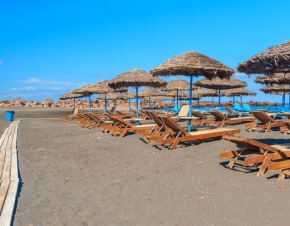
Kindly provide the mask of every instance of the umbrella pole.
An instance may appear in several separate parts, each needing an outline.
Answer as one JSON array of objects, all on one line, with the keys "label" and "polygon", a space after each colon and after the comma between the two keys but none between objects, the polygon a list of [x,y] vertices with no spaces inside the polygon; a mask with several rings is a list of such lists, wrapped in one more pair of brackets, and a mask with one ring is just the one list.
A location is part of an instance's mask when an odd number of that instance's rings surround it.
[{"label": "umbrella pole", "polygon": [[114,114],[116,114],[117,101],[117,99],[115,99],[115,103]]},{"label": "umbrella pole", "polygon": [[136,123],[138,126],[138,87],[136,87],[136,119],[137,119]]},{"label": "umbrella pole", "polygon": [[130,99],[129,97],[129,113],[131,113],[131,112]]},{"label": "umbrella pole", "polygon": [[178,90],[176,90],[176,111],[180,110],[179,109],[179,108],[178,105],[179,107],[178,100]]},{"label": "umbrella pole", "polygon": [[212,96],[212,108],[214,108],[214,96]]},{"label": "umbrella pole", "polygon": [[200,107],[199,97],[200,97],[198,94],[198,111]]},{"label": "umbrella pole", "polygon": [[233,93],[233,105],[235,102],[235,95]]},{"label": "umbrella pole", "polygon": [[[193,75],[190,75],[190,91],[189,106],[189,117],[192,117],[192,87]],[[192,131],[191,130],[191,119],[188,119],[188,132]]]},{"label": "umbrella pole", "polygon": [[243,103],[242,102],[242,94],[240,97],[241,107]]},{"label": "umbrella pole", "polygon": [[150,107],[150,95],[149,97],[148,104],[149,110],[151,110]]},{"label": "umbrella pole", "polygon": [[282,99],[282,111],[285,111],[285,91],[284,91]]},{"label": "umbrella pole", "polygon": [[75,109],[76,102],[74,97],[73,99],[74,99],[73,109],[74,108]]},{"label": "umbrella pole", "polygon": [[218,88],[218,94],[219,98],[218,103],[218,110],[220,110],[220,85]]},{"label": "umbrella pole", "polygon": [[107,112],[107,103],[106,92],[105,95],[105,107],[104,110],[106,114]]},{"label": "umbrella pole", "polygon": [[89,95],[89,111],[92,112],[91,101],[91,95]]}]

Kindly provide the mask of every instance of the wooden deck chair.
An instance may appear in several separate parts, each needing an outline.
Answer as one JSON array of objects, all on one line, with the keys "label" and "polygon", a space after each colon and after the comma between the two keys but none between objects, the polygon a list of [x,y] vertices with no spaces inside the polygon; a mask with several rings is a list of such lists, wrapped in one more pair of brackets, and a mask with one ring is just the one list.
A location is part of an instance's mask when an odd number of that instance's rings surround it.
[{"label": "wooden deck chair", "polygon": [[189,109],[189,105],[184,105],[182,106],[181,106],[180,110],[177,116],[173,116],[170,118],[177,119],[177,120],[183,117],[188,117]]},{"label": "wooden deck chair", "polygon": [[116,114],[118,114],[123,118],[129,118],[137,116],[133,114],[135,113],[124,112],[117,110],[116,109]]},{"label": "wooden deck chair", "polygon": [[228,151],[219,153],[219,159],[225,159],[229,160],[227,167],[231,169],[235,167],[240,167],[249,170],[255,170],[259,169],[257,176],[258,177],[264,174],[267,169],[272,162],[280,160],[288,159],[290,156],[290,146],[285,144],[281,145],[268,145],[258,141],[248,138],[241,138],[230,136],[224,136],[223,138],[242,147],[242,149],[238,150]]},{"label": "wooden deck chair", "polygon": [[240,130],[239,129],[219,128],[212,129],[193,132],[188,132],[178,123],[168,116],[161,116],[161,118],[166,125],[176,134],[174,138],[166,138],[166,137],[161,141],[160,141],[158,145],[171,145],[169,150],[173,150],[180,142],[187,142],[209,138],[213,138],[222,137],[226,135],[233,135],[240,132]]},{"label": "wooden deck chair", "polygon": [[88,117],[92,118],[91,119],[90,123],[88,123],[84,125],[83,126],[87,128],[94,128],[99,127],[105,125],[113,125],[114,121],[106,120],[105,120],[101,117],[98,115],[91,113],[87,115],[89,116]]},{"label": "wooden deck chair", "polygon": [[[165,136],[168,135],[169,128],[167,126],[160,118],[155,111],[147,111],[148,115],[149,114],[153,121],[157,126],[149,130],[143,130],[138,132],[138,134],[141,134],[142,136],[150,141],[156,141],[164,139]],[[171,115],[169,114],[168,114],[169,116]],[[171,130],[170,132],[172,132]]]},{"label": "wooden deck chair", "polygon": [[274,127],[282,127],[284,126],[283,122],[279,122],[275,120],[265,113],[266,112],[260,111],[252,111],[251,113],[256,119],[257,120],[255,124],[254,125],[250,123],[251,124],[247,124],[244,126],[248,127],[250,132],[256,130],[268,132]]},{"label": "wooden deck chair", "polygon": [[288,178],[290,175],[290,160],[288,159],[286,160],[279,161],[277,162],[273,162],[269,164],[268,168],[269,172],[272,172],[276,170],[281,170],[280,174],[279,174],[277,179],[278,181],[284,179],[285,179],[286,175]]},{"label": "wooden deck chair", "polygon": [[242,113],[241,112],[237,112],[233,110],[229,107],[228,106],[224,106],[224,109],[229,113],[228,116],[230,115],[231,116],[238,117],[242,117]]},{"label": "wooden deck chair", "polygon": [[[146,120],[147,118],[148,120],[148,115],[145,113],[141,111],[143,110],[139,109],[138,112],[138,118]],[[132,117],[136,117],[136,111],[132,109],[133,114],[134,116]]]},{"label": "wooden deck chair", "polygon": [[220,127],[222,127],[226,124],[243,123],[248,122],[252,122],[256,119],[253,117],[244,117],[230,118],[226,116],[222,113],[218,111],[214,110],[210,111],[209,112],[215,117],[215,121],[214,124],[216,125],[220,125]]},{"label": "wooden deck chair", "polygon": [[197,117],[199,118],[197,119],[192,120],[192,124],[194,125],[198,125],[211,124],[215,121],[215,118],[214,117],[210,117],[201,113],[202,112],[196,111],[192,111],[192,116]]},{"label": "wooden deck chair", "polygon": [[156,124],[151,124],[135,125],[128,121],[126,121],[123,119],[115,116],[111,116],[111,118],[118,122],[118,125],[116,126],[106,126],[106,130],[110,132],[114,135],[120,134],[119,135],[120,138],[124,137],[127,133],[128,132],[134,132],[142,130],[149,130],[156,126]]}]

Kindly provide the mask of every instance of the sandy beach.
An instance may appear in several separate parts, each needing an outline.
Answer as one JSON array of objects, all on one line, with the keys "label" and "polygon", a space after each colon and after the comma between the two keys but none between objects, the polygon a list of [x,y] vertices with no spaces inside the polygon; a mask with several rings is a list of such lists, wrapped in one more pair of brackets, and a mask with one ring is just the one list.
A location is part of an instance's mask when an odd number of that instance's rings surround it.
[{"label": "sandy beach", "polygon": [[[235,145],[225,140],[211,140],[207,142],[197,142],[190,146],[179,147],[173,151],[169,151],[165,148],[158,149],[151,144],[147,144],[140,140],[140,135],[131,134],[121,139],[110,135],[102,133],[102,129],[86,129],[72,122],[62,122],[58,117],[69,115],[72,109],[60,108],[16,108],[8,109],[15,111],[15,117],[23,119],[19,124],[18,139],[18,150],[19,170],[21,181],[18,194],[13,225],[17,226],[62,225],[66,226],[79,225],[83,226],[104,225],[170,225],[215,225],[286,225],[288,221],[287,212],[289,201],[290,180],[276,182],[277,172],[267,173],[258,179],[255,172],[238,171],[225,168],[225,161],[218,159],[218,152],[237,149]],[[289,136],[273,131],[268,133],[250,132],[245,131],[244,124],[227,127],[241,128],[241,133],[236,136],[253,138],[268,144],[289,143]],[[0,108],[0,129],[1,135],[10,122],[4,122],[5,108]]]}]

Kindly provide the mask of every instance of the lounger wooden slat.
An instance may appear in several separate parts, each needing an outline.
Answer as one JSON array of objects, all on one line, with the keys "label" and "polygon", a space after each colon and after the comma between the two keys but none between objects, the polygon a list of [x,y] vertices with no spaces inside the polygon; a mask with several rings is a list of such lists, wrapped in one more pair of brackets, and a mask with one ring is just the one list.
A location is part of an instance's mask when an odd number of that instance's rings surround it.
[{"label": "lounger wooden slat", "polygon": [[164,145],[168,144],[172,146],[170,146],[170,150],[172,150],[181,142],[185,142],[204,139],[206,138],[210,138],[221,137],[225,135],[233,135],[240,132],[240,130],[238,129],[234,129],[222,128],[206,130],[194,132],[188,132],[179,124],[168,116],[167,116],[160,117],[166,125],[173,131],[175,132],[176,136],[168,138],[165,139],[160,141],[158,145]]},{"label": "lounger wooden slat", "polygon": [[258,141],[247,138],[242,138],[227,136],[225,136],[224,139],[243,147],[245,147],[240,150],[230,151],[226,152],[222,152],[218,155],[220,159],[225,159],[229,160],[228,166],[229,168],[240,167],[251,170],[255,169],[259,169],[257,176],[262,176],[274,161],[283,161],[290,157],[290,153],[289,144],[279,145],[269,145],[262,143]]},{"label": "lounger wooden slat", "polygon": [[214,124],[219,125],[222,127],[226,124],[242,123],[251,122],[252,122],[256,119],[253,117],[246,117],[230,118],[226,116],[220,112],[215,110],[211,111],[209,111],[216,119],[214,123]]},{"label": "lounger wooden slat", "polygon": [[276,127],[280,127],[284,126],[283,122],[279,122],[275,120],[265,113],[266,112],[260,111],[251,111],[251,113],[256,119],[257,120],[254,126],[250,125],[246,125],[246,127],[248,127],[250,132],[253,131],[257,130],[261,131],[262,130],[266,132],[269,132],[272,128]]}]

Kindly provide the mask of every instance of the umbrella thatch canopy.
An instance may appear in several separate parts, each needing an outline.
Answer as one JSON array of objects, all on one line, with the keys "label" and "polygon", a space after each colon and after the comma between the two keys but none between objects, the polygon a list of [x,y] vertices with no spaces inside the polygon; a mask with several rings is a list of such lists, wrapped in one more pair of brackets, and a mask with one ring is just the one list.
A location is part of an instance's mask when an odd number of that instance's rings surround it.
[{"label": "umbrella thatch canopy", "polygon": [[150,69],[150,73],[155,76],[167,76],[174,75],[197,76],[202,75],[208,78],[217,77],[225,78],[229,78],[234,72],[234,70],[219,62],[215,60],[200,53],[195,52],[191,51],[176,56],[168,60],[151,70]]},{"label": "umbrella thatch canopy", "polygon": [[59,99],[63,99],[61,100],[75,98],[80,98],[85,96],[87,95],[81,94],[76,94],[72,92],[75,90],[72,90],[60,96]]},{"label": "umbrella thatch canopy", "polygon": [[96,98],[98,99],[102,99],[113,100],[120,99],[120,94],[113,92],[115,93],[111,92],[113,93],[109,93],[105,95],[106,94],[101,94],[101,95]]},{"label": "umbrella thatch canopy", "polygon": [[135,93],[131,91],[126,91],[128,92],[124,92],[120,94],[119,93],[119,98],[122,99],[132,99],[136,97],[136,94]]},{"label": "umbrella thatch canopy", "polygon": [[97,82],[97,83],[84,86],[79,89],[75,90],[74,93],[79,93],[96,94],[104,94],[112,92],[125,92],[128,90],[124,87],[119,87],[115,89],[110,87],[108,84],[109,84],[109,81],[107,80],[103,80],[99,82]]},{"label": "umbrella thatch canopy", "polygon": [[226,96],[232,96],[234,95],[239,96],[243,95],[241,96],[256,96],[257,93],[243,88],[236,88],[232,89],[227,89],[222,91],[221,93],[225,95]]},{"label": "umbrella thatch canopy", "polygon": [[247,83],[243,81],[233,78],[228,79],[214,78],[212,80],[205,78],[195,82],[194,85],[211,89],[218,89],[218,93],[219,99],[218,104],[219,102],[219,109],[220,107],[220,96],[223,95],[220,91],[222,89],[238,88],[247,86]]},{"label": "umbrella thatch canopy", "polygon": [[89,84],[85,85],[79,88],[72,91],[72,93],[77,94],[91,95],[93,93],[88,92],[88,89],[91,88],[92,84]]},{"label": "umbrella thatch canopy", "polygon": [[163,94],[159,91],[155,89],[149,88],[148,88],[144,90],[139,93],[139,96],[142,97],[157,96],[162,96]]},{"label": "umbrella thatch canopy", "polygon": [[290,73],[275,73],[271,75],[257,76],[254,80],[254,82],[264,84],[289,84],[290,82]]},{"label": "umbrella thatch canopy", "polygon": [[189,90],[190,89],[190,85],[188,81],[177,78],[176,79],[169,81],[165,87],[163,88],[162,89],[162,90],[171,91],[185,90]]},{"label": "umbrella thatch canopy", "polygon": [[156,78],[151,75],[143,70],[136,68],[132,70],[119,75],[109,82],[109,86],[114,88],[123,87],[123,86],[127,87],[131,86],[132,87],[139,87],[143,86],[158,87],[164,87],[167,83],[166,81],[159,78]]},{"label": "umbrella thatch canopy", "polygon": [[242,63],[238,64],[237,69],[239,72],[243,72],[247,74],[257,74],[261,73],[266,74],[271,74],[281,72],[290,72],[290,41],[286,41],[285,43],[275,46],[269,48],[265,51],[261,53],[255,55],[246,61]]},{"label": "umbrella thatch canopy", "polygon": [[205,89],[200,88],[196,89],[194,93],[198,95],[203,97],[214,96],[218,96],[217,90],[213,89]]},{"label": "umbrella thatch canopy", "polygon": [[282,92],[283,93],[288,93],[289,91],[289,86],[287,85],[275,84],[271,84],[273,85],[268,85],[264,87],[260,88],[261,91],[268,94],[277,94]]},{"label": "umbrella thatch canopy", "polygon": [[222,89],[238,88],[247,86],[247,83],[243,81],[234,78],[226,79],[214,78],[210,80],[205,78],[194,82],[194,85],[210,89],[216,89],[220,87]]}]

